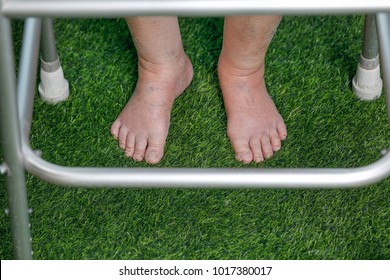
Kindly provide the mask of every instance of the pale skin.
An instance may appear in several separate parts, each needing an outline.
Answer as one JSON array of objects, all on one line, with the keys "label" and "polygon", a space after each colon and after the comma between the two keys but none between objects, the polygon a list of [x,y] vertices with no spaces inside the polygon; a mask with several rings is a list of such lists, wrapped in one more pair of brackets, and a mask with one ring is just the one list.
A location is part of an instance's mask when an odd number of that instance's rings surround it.
[{"label": "pale skin", "polygon": [[[156,164],[163,158],[165,143],[168,134],[171,110],[175,100],[190,85],[193,75],[192,65],[183,48],[178,23],[176,17],[134,17],[126,19],[138,53],[138,80],[134,93],[120,114],[111,127],[111,132],[127,156],[137,161],[145,161],[151,164]],[[252,162],[260,162],[271,157],[277,151],[281,148],[281,143],[287,136],[287,131],[284,122],[267,91],[264,79],[264,62],[267,48],[280,21],[280,16],[229,16],[225,18],[223,44],[218,66],[218,74],[227,117],[227,133],[234,151],[236,159],[246,164]]]}]

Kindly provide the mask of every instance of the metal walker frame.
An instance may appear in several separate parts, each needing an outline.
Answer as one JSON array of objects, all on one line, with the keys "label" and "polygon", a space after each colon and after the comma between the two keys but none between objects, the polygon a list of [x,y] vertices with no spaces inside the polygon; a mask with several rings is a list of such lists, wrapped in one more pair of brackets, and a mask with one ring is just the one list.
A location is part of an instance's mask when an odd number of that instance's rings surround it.
[{"label": "metal walker frame", "polygon": [[[132,168],[90,168],[57,166],[42,159],[37,152],[31,149],[29,139],[32,117],[41,33],[42,18],[45,20],[44,29],[49,33],[43,36],[43,57],[51,60],[56,59],[54,37],[50,36],[51,23],[44,18],[51,17],[121,17],[137,15],[146,15],[217,16],[235,14],[343,14],[362,13],[374,15],[366,17],[366,24],[362,56],[370,60],[377,56],[376,36],[378,38],[389,120],[390,123],[390,4],[386,4],[379,0],[372,0],[368,3],[332,0],[315,5],[304,1],[290,1],[286,0],[266,1],[245,0],[241,1],[201,0],[133,0],[129,1],[121,0],[109,1],[95,0],[0,0],[0,112],[4,162],[0,166],[0,172],[6,176],[6,183],[9,201],[9,210],[15,259],[32,259],[32,252],[24,171],[50,183],[67,186],[104,187],[144,187],[175,188],[179,187],[196,188],[208,186],[228,188],[248,187],[253,188],[316,188],[353,187],[362,186],[380,181],[390,176],[390,152],[384,153],[381,159],[365,167],[336,169],[319,168],[305,169],[238,169]],[[16,80],[10,21],[12,17],[26,17],[19,68],[18,78]]]}]

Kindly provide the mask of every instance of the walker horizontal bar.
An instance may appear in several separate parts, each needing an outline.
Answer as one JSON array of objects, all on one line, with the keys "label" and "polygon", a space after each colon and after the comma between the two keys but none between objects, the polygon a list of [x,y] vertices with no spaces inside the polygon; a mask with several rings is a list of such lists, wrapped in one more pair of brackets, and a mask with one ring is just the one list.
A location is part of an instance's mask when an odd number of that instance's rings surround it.
[{"label": "walker horizontal bar", "polygon": [[198,188],[202,187],[219,188],[340,188],[363,186],[378,182],[390,176],[390,152],[374,163],[364,167],[332,169],[271,169],[247,168],[243,169],[215,168],[102,168],[76,167],[66,167],[53,164],[42,159],[27,145],[23,143],[23,150],[25,162],[25,168],[33,175],[47,182],[59,185],[87,187],[121,187],[136,188],[140,187],[175,188]]},{"label": "walker horizontal bar", "polygon": [[[358,187],[378,182],[390,176],[390,153],[374,163],[364,167],[332,169],[322,168],[302,169],[304,168],[290,169],[234,169],[222,168],[218,169],[186,168],[101,168],[79,167],[66,167],[53,164],[42,159],[30,148],[27,137],[22,137],[22,148],[25,168],[33,175],[47,182],[64,186],[107,187],[128,187],[189,188],[206,187],[221,188],[331,188]],[[27,111],[22,105],[20,115],[25,116]],[[209,1],[214,3],[220,1]]]},{"label": "walker horizontal bar", "polygon": [[2,0],[2,13],[6,16],[32,16],[43,17],[47,16],[64,17],[117,17],[151,15],[169,15],[192,16],[219,16],[235,14],[306,14],[337,14],[368,13],[385,12],[390,11],[390,2],[381,0],[372,0],[368,1],[356,0],[335,0],[321,1],[295,0],[243,0],[239,1],[229,0],[115,0],[111,1],[103,0]]}]

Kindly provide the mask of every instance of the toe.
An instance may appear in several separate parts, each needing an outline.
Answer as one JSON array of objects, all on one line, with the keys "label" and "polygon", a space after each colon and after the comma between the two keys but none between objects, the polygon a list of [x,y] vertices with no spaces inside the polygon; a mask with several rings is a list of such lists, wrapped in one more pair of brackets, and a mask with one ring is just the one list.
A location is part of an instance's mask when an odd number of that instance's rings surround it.
[{"label": "toe", "polygon": [[118,120],[116,120],[111,127],[111,133],[114,138],[118,139],[119,130],[121,126],[121,122]]},{"label": "toe", "polygon": [[235,156],[236,160],[240,161],[246,164],[251,162],[253,159],[253,155],[251,150],[250,149],[248,141],[246,141],[242,139],[238,139],[236,140],[232,139],[232,145],[235,152]]},{"label": "toe", "polygon": [[163,156],[163,148],[155,146],[151,147],[148,147],[146,154],[145,161],[150,164],[155,164],[159,163]]},{"label": "toe", "polygon": [[126,144],[128,132],[127,128],[125,126],[121,126],[119,129],[118,136],[118,141],[120,148],[124,150],[126,148]]},{"label": "toe", "polygon": [[250,141],[250,147],[252,151],[253,155],[253,160],[258,163],[264,161],[264,159],[262,151],[259,137],[252,137]]},{"label": "toe", "polygon": [[135,148],[135,135],[131,133],[129,133],[127,137],[125,152],[126,156],[131,157],[133,157],[134,152]]},{"label": "toe", "polygon": [[281,148],[281,143],[280,136],[276,130],[273,130],[270,134],[270,138],[272,147],[274,152],[279,151]]},{"label": "toe", "polygon": [[145,157],[145,161],[150,164],[157,164],[161,160],[163,156],[164,150],[165,139],[161,137],[155,136],[150,136],[148,140],[148,146],[146,150]]},{"label": "toe", "polygon": [[273,149],[271,144],[270,137],[268,135],[261,137],[261,145],[264,158],[267,159],[271,158],[273,154]]},{"label": "toe", "polygon": [[252,152],[248,149],[240,151],[235,153],[235,156],[236,160],[237,160],[245,164],[246,164],[250,163],[253,159],[253,157]]},{"label": "toe", "polygon": [[137,135],[135,139],[135,148],[132,159],[133,158],[136,161],[142,161],[144,158],[145,152],[147,145],[147,138],[143,135]]},{"label": "toe", "polygon": [[277,126],[277,130],[281,140],[285,140],[287,136],[287,129],[285,124],[283,123],[285,122],[279,122]]},{"label": "toe", "polygon": [[145,161],[150,164],[155,164],[159,163],[162,158],[162,154],[164,154],[156,149],[152,149],[151,151],[147,151],[146,154]]}]

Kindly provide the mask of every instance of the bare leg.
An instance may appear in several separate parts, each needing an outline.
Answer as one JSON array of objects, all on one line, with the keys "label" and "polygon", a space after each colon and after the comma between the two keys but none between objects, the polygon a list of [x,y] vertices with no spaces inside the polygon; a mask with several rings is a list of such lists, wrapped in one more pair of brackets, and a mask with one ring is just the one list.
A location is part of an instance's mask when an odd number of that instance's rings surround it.
[{"label": "bare leg", "polygon": [[264,63],[266,51],[280,20],[279,16],[234,16],[225,18],[223,46],[219,61],[218,70],[221,88],[228,120],[227,127],[227,132],[235,153],[236,159],[245,163],[253,161],[260,162],[271,157],[273,153],[281,148],[281,141],[286,138],[287,132],[284,122],[267,91],[264,79]]},{"label": "bare leg", "polygon": [[149,163],[155,164],[159,162],[163,156],[166,138],[168,134],[171,110],[175,99],[186,89],[192,80],[193,72],[191,63],[183,49],[178,23],[176,17],[137,17],[126,19],[138,53],[138,80],[134,93],[127,104],[111,127],[111,133],[117,139],[121,148],[125,150],[125,154],[137,161],[144,160]]}]

